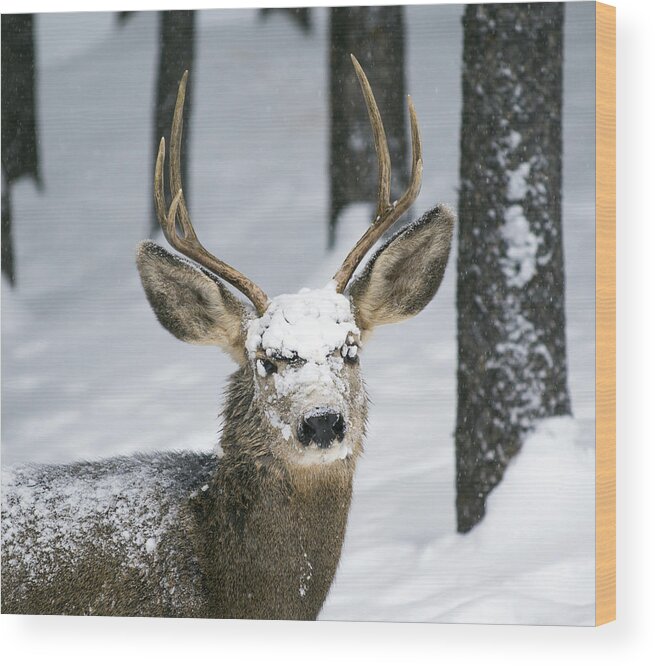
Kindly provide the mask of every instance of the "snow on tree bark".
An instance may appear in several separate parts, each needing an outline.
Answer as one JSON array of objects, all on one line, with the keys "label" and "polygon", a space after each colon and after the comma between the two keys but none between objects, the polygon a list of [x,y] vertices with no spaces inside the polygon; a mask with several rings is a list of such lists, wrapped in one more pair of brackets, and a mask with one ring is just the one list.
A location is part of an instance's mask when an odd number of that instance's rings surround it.
[{"label": "snow on tree bark", "polygon": [[2,126],[1,130],[2,146],[1,156],[2,168],[2,249],[1,258],[2,272],[13,286],[15,279],[15,266],[12,237],[12,223],[9,191],[14,181],[24,176],[30,176],[40,186],[36,124],[35,74],[35,55],[33,25],[33,16],[29,14],[2,15],[1,23],[2,51],[1,55],[2,69],[2,99],[1,108]]},{"label": "snow on tree bark", "polygon": [[336,239],[336,228],[339,212],[351,202],[377,202],[377,159],[367,111],[350,56],[354,54],[366,72],[379,106],[387,136],[392,167],[392,194],[395,199],[405,188],[408,181],[408,142],[406,126],[404,56],[404,30],[403,7],[336,7],[330,9],[330,117],[331,125],[330,148],[330,210],[328,244],[332,248]]},{"label": "snow on tree bark", "polygon": [[[185,126],[182,138],[182,180],[187,189],[189,180],[187,176],[188,170],[189,119],[191,114],[195,31],[194,28],[195,12],[190,10],[160,12],[160,44],[154,129],[155,127],[153,166],[162,136],[166,138],[167,154],[170,147],[170,131],[179,82],[185,70],[189,70],[185,107]],[[155,232],[159,230],[159,224],[153,203],[151,218],[152,222],[151,230]],[[188,205],[190,197],[185,188],[185,199]],[[168,191],[169,184],[165,181],[165,191]]]},{"label": "snow on tree bark", "polygon": [[457,306],[458,310],[458,401],[456,435],[458,531],[467,532],[484,517],[486,496],[501,481],[505,468],[539,418],[571,413],[567,381],[564,299],[564,278],[561,219],[562,138],[561,134],[563,5],[559,3],[467,5],[464,16],[463,110],[461,141]]}]

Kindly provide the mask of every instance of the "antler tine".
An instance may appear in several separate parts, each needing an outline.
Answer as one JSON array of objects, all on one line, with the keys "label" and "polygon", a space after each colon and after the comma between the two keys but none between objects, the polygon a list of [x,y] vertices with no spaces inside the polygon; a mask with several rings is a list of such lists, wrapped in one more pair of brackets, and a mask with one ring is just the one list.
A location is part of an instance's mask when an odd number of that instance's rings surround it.
[{"label": "antler tine", "polygon": [[[182,183],[180,162],[183,121],[183,114],[187,83],[188,79],[188,70],[186,70],[183,75],[179,85],[174,112],[171,130],[171,146],[169,168],[169,179],[171,195],[173,196],[182,189]],[[185,202],[183,193],[182,194],[179,207],[179,221],[185,235],[189,237],[196,237]]]},{"label": "antler tine", "polygon": [[158,219],[164,233],[167,237],[167,230],[166,223],[167,215],[165,199],[164,186],[163,169],[165,158],[165,139],[162,137],[160,141],[155,167],[154,189],[155,197],[155,206]]},{"label": "antler tine", "polygon": [[376,218],[384,213],[389,204],[391,184],[391,161],[385,132],[381,116],[370,85],[362,68],[355,56],[351,54],[351,59],[364,96],[374,137],[375,147],[379,165],[378,176],[378,204],[376,212]]},{"label": "antler tine", "polygon": [[[165,139],[161,139],[155,167],[155,200],[157,215],[164,234],[170,245],[178,251],[234,286],[251,300],[259,315],[263,314],[269,303],[267,295],[252,281],[240,272],[208,252],[199,241],[192,225],[183,194],[180,164],[181,142],[183,122],[183,112],[188,74],[186,70],[179,85],[171,132],[171,153],[169,159],[170,172],[169,176],[171,192],[174,196],[170,209],[166,212],[163,174],[165,155]],[[180,224],[182,235],[177,232],[176,219]]]},{"label": "antler tine", "polygon": [[378,203],[374,221],[350,252],[333,278],[338,293],[343,292],[357,267],[368,251],[403,213],[407,211],[418,195],[421,185],[423,167],[420,136],[416,112],[411,99],[408,95],[408,104],[410,120],[412,147],[412,166],[410,182],[404,194],[395,202],[390,202],[390,182],[391,170],[389,153],[385,133],[380,114],[367,78],[357,59],[351,54],[352,61],[362,89],[374,135],[376,150],[379,166],[378,193]]}]

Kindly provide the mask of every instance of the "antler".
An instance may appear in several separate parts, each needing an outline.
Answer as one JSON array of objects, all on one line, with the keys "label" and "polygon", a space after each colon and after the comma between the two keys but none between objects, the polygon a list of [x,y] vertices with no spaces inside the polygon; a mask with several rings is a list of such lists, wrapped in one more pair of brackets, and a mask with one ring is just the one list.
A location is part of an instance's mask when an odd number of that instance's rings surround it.
[{"label": "antler", "polygon": [[[174,198],[167,213],[166,208],[163,173],[165,157],[165,139],[161,139],[155,167],[155,178],[154,183],[156,212],[165,237],[171,246],[213,273],[228,282],[240,291],[252,302],[260,316],[265,312],[269,302],[267,295],[253,282],[240,272],[212,255],[202,246],[193,228],[183,194],[180,164],[181,142],[183,122],[183,111],[188,74],[186,70],[179,85],[171,131],[170,177],[170,188]],[[177,232],[176,217],[182,231],[182,236]]]},{"label": "antler", "polygon": [[421,151],[421,144],[417,118],[414,106],[408,95],[408,104],[410,119],[412,147],[412,168],[410,182],[406,191],[397,201],[390,202],[391,176],[391,165],[385,132],[379,110],[369,83],[363,70],[356,58],[350,55],[362,89],[374,135],[375,145],[379,166],[377,215],[371,225],[350,252],[333,278],[337,292],[342,293],[345,289],[356,268],[368,251],[403,213],[407,211],[418,195],[421,185],[423,165]]}]

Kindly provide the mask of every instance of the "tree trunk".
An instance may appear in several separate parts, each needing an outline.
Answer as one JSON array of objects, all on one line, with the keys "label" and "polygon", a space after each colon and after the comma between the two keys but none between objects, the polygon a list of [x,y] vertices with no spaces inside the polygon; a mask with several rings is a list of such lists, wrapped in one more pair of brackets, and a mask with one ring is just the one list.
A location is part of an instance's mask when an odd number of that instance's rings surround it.
[{"label": "tree trunk", "polygon": [[538,419],[571,413],[567,382],[564,299],[564,277],[561,217],[562,143],[561,139],[563,4],[539,4],[467,5],[464,16],[463,113],[461,137],[457,306],[458,310],[458,404],[456,434],[458,531],[467,532],[484,517],[486,496],[501,480],[508,462],[520,449],[524,438]]},{"label": "tree trunk", "polygon": [[2,15],[1,26],[2,45],[1,49],[2,89],[1,114],[2,118],[1,129],[2,148],[1,153],[3,194],[2,199],[2,251],[1,256],[2,272],[13,286],[15,279],[15,262],[13,253],[10,190],[13,182],[23,176],[30,176],[40,186],[36,129],[35,66],[35,55],[33,29],[33,16],[29,14],[13,15]]},{"label": "tree trunk", "polygon": [[265,21],[271,14],[283,14],[290,18],[295,25],[300,28],[303,33],[307,34],[311,32],[313,27],[311,8],[294,7],[290,8],[259,8],[259,16]]},{"label": "tree trunk", "polygon": [[330,154],[330,208],[328,246],[334,247],[338,215],[346,205],[356,202],[377,202],[377,160],[368,115],[359,84],[349,54],[356,56],[367,75],[379,106],[387,136],[392,164],[392,194],[395,198],[405,189],[408,179],[408,141],[406,132],[403,7],[338,7],[330,9],[330,117],[331,121]]},{"label": "tree trunk", "polygon": [[7,279],[12,288],[15,284],[14,249],[11,221],[11,208],[10,187],[7,183],[4,167],[2,169],[2,185],[1,208],[0,224],[1,246],[1,267],[2,273]]},{"label": "tree trunk", "polygon": [[[161,137],[165,137],[168,155],[170,148],[170,131],[179,82],[185,70],[189,70],[185,107],[185,125],[182,138],[181,157],[182,178],[185,189],[184,195],[188,206],[189,198],[188,160],[189,154],[188,147],[192,100],[194,44],[194,11],[160,11],[160,50],[157,83],[157,95],[155,111],[155,133],[153,161],[153,168]],[[156,232],[159,228],[153,200],[152,217],[152,231]],[[171,201],[168,179],[165,178],[165,189]]]}]

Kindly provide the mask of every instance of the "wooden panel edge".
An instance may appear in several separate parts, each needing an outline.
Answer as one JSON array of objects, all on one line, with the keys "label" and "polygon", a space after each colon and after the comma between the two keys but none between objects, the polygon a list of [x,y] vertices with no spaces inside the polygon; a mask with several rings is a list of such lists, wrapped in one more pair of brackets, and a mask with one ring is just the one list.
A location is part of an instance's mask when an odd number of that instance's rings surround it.
[{"label": "wooden panel edge", "polygon": [[615,620],[616,616],[616,347],[616,119],[616,12],[614,7],[596,2],[596,9],[596,626]]}]

